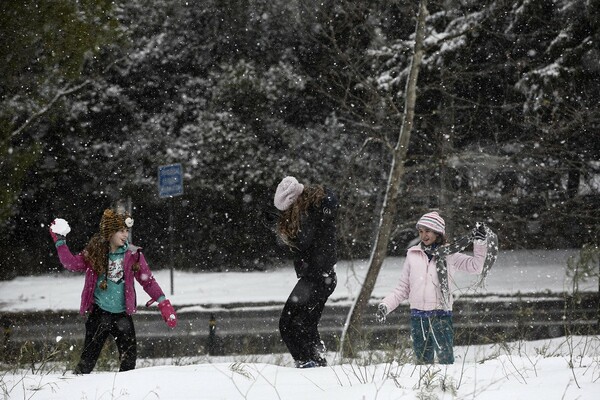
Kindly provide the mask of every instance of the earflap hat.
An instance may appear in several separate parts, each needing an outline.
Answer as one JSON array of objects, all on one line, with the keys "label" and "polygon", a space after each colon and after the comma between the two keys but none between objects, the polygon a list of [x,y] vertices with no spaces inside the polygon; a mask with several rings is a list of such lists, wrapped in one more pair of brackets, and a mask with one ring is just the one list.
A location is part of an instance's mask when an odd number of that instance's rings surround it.
[{"label": "earflap hat", "polygon": [[118,213],[111,209],[105,209],[102,216],[100,223],[100,234],[102,238],[108,241],[112,235],[122,229],[131,228],[133,225],[133,218],[127,213]]},{"label": "earflap hat", "polygon": [[280,182],[276,190],[274,198],[274,204],[277,209],[281,211],[287,210],[298,198],[302,193],[304,189],[304,185],[298,182],[297,179],[291,176],[287,176]]},{"label": "earflap hat", "polygon": [[445,235],[445,222],[443,218],[439,214],[439,213],[434,211],[429,213],[424,214],[419,220],[416,225],[418,230],[419,226],[427,228],[441,235]]}]

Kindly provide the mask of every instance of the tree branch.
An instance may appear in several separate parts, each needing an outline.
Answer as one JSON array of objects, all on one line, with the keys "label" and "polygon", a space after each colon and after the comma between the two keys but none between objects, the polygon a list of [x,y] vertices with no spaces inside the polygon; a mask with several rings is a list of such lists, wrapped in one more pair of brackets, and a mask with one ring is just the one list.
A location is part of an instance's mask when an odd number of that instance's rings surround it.
[{"label": "tree branch", "polygon": [[92,82],[89,80],[85,80],[84,82],[74,87],[65,90],[59,91],[49,103],[25,121],[19,128],[12,132],[10,136],[11,138],[15,137],[20,134],[30,125],[36,120],[42,116],[49,111],[56,102],[61,98],[68,95],[76,92],[80,90]]}]

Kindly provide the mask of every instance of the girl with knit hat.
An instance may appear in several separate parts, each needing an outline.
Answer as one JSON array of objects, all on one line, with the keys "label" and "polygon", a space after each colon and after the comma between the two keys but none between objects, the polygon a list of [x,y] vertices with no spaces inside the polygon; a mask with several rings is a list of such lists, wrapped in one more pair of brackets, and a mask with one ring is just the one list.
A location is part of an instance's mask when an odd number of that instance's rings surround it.
[{"label": "girl with knit hat", "polygon": [[[454,335],[452,321],[452,295],[449,288],[449,282],[453,282],[452,276],[458,271],[474,274],[486,273],[495,260],[497,248],[497,239],[494,233],[483,224],[478,223],[470,235],[464,237],[452,244],[447,244],[445,233],[445,220],[435,211],[423,215],[417,222],[416,227],[420,239],[420,243],[408,249],[398,285],[379,304],[376,317],[379,322],[384,322],[387,314],[396,309],[403,301],[408,300],[410,308],[411,335],[413,343],[413,348],[417,364],[432,364],[436,353],[439,364],[450,364],[454,363],[453,346]],[[473,256],[459,253],[473,241]],[[496,247],[488,253],[487,241]]]},{"label": "girl with knit hat", "polygon": [[334,192],[320,185],[304,186],[293,177],[287,176],[279,183],[274,198],[274,205],[280,212],[276,230],[281,243],[289,248],[293,256],[295,269],[298,281],[288,298],[282,311],[279,323],[280,334],[294,359],[296,367],[303,368],[326,366],[325,347],[318,331],[318,326],[326,301],[335,289],[337,282],[335,267],[337,261],[336,242],[336,220],[338,201]]},{"label": "girl with knit hat", "polygon": [[60,262],[67,270],[85,273],[85,280],[81,298],[80,314],[87,315],[85,340],[80,360],[74,371],[77,374],[88,374],[93,370],[103,346],[109,335],[113,336],[119,352],[120,364],[120,371],[135,369],[137,354],[136,336],[132,316],[136,311],[136,296],[134,284],[135,279],[151,298],[147,305],[157,301],[163,318],[169,327],[174,328],[177,322],[175,311],[151,272],[140,248],[128,243],[129,230],[133,225],[133,219],[127,213],[119,213],[111,209],[105,209],[100,222],[99,232],[94,235],[80,254],[73,255],[66,244],[66,236],[71,230],[65,219],[55,219],[50,226],[50,233],[56,247]]}]

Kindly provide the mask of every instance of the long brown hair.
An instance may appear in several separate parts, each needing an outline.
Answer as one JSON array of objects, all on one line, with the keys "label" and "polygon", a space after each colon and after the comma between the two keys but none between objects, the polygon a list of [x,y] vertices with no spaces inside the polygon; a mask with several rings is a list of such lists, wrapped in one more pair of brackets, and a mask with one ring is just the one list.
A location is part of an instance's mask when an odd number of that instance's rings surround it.
[{"label": "long brown hair", "polygon": [[277,226],[278,233],[283,241],[292,247],[292,240],[297,236],[300,229],[301,217],[302,215],[307,213],[308,208],[313,205],[318,206],[325,196],[325,188],[321,185],[304,186],[305,187],[302,193],[294,203],[286,210],[281,213]]},{"label": "long brown hair", "polygon": [[85,260],[91,264],[94,271],[98,276],[105,273],[108,267],[108,255],[110,248],[109,241],[104,239],[98,232],[90,239],[83,252]]}]

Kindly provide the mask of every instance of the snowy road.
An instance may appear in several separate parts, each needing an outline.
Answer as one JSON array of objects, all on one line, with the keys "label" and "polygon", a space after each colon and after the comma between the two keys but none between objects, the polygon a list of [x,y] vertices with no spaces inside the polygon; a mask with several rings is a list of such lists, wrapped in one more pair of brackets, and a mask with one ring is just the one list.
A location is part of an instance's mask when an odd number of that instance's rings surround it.
[{"label": "snowy road", "polygon": [[[278,332],[279,313],[297,278],[289,265],[267,271],[194,273],[174,271],[175,294],[168,296],[178,312],[179,324],[175,330],[168,330],[155,306],[145,309],[147,295],[138,289],[138,313],[134,317],[141,354],[157,354],[188,355],[205,351],[211,313],[216,316],[218,341],[226,352],[244,351],[258,354],[268,349],[283,349]],[[563,317],[562,293],[570,293],[574,286],[566,270],[567,260],[577,254],[577,250],[536,251],[503,251],[487,279],[485,288],[473,288],[474,276],[457,273],[454,294],[458,299],[454,309],[458,343],[461,339],[460,331],[468,332],[471,340],[485,341],[500,333],[553,337],[562,329]],[[81,275],[62,271],[44,276],[22,277],[0,283],[0,316],[9,317],[13,322],[10,335],[13,345],[28,340],[55,343],[59,335],[65,341],[79,341],[83,337],[84,319],[77,313],[83,279]],[[322,336],[331,346],[336,344],[352,299],[357,294],[367,269],[367,261],[338,262],[338,286],[328,302],[321,323]],[[363,320],[367,329],[373,332],[373,345],[377,345],[377,337],[406,335],[407,309],[405,305],[389,316],[388,324],[381,326],[374,323],[372,316],[378,300],[390,292],[396,284],[404,258],[389,257],[384,263],[372,296],[371,308]],[[598,295],[598,282],[595,277],[579,284],[579,289],[589,295]],[[575,316],[582,324],[595,319],[595,307],[580,306],[585,313]],[[166,290],[169,286],[169,270],[155,270],[156,278]],[[544,297],[556,299],[560,302],[541,303]]]},{"label": "snowy road", "polygon": [[[145,357],[192,356],[207,353],[210,318],[216,319],[217,352],[226,353],[264,354],[279,351],[285,351],[279,337],[278,322],[282,304],[266,304],[255,307],[231,308],[215,307],[200,311],[186,311],[185,307],[178,309],[179,323],[175,330],[168,329],[157,312],[142,311],[134,316],[140,355]],[[564,334],[565,324],[565,304],[560,297],[510,297],[495,298],[476,297],[457,301],[454,308],[457,344],[472,343],[488,343],[498,339],[533,339],[557,337]],[[27,340],[53,345],[59,336],[64,342],[77,343],[83,339],[84,318],[73,312],[48,312],[22,313],[9,314],[13,320],[11,335],[11,345],[17,347]],[[365,328],[371,335],[371,346],[377,348],[380,342],[388,343],[408,334],[408,310],[405,305],[390,315],[386,324],[382,325],[376,323],[373,318],[375,308],[371,304],[364,319]],[[321,335],[330,348],[335,347],[341,333],[349,307],[333,303],[326,307],[320,326]],[[571,315],[573,328],[590,328],[597,322],[596,294],[588,294],[582,304],[577,304]]]}]

